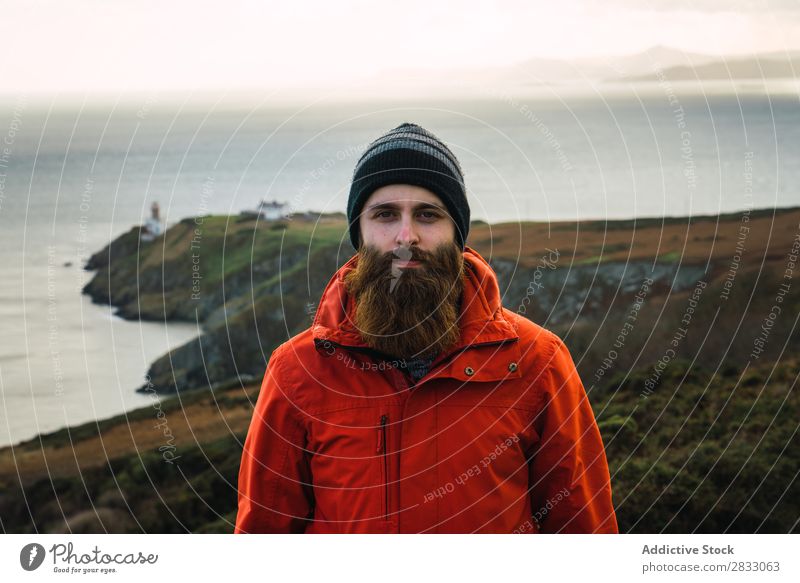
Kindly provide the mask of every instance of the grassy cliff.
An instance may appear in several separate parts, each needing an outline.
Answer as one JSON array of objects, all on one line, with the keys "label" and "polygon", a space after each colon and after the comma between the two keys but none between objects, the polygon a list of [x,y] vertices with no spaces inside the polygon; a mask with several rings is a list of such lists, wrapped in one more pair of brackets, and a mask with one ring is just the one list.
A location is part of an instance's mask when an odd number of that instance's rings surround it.
[{"label": "grassy cliff", "polygon": [[263,373],[267,357],[278,344],[311,323],[306,304],[317,301],[332,272],[351,256],[338,250],[342,233],[340,221],[312,222],[300,219],[277,223],[223,216],[210,216],[185,219],[151,242],[141,242],[138,227],[121,236],[91,258],[86,267],[97,271],[84,290],[95,302],[111,304],[117,308],[117,315],[130,319],[187,321],[201,325],[204,334],[153,363],[148,373],[155,391],[165,393],[210,387],[242,378],[254,378]]},{"label": "grassy cliff", "polygon": [[[624,367],[657,361],[664,335],[670,335],[698,281],[710,284],[699,309],[710,319],[717,308],[723,310],[714,323],[715,333],[703,349],[710,357],[739,359],[749,352],[750,337],[742,332],[756,325],[769,311],[800,221],[800,209],[767,210],[711,217],[539,223],[473,224],[467,243],[488,259],[497,273],[505,306],[567,337],[580,354],[579,371],[590,375],[604,358],[603,338],[617,336],[618,318],[627,314],[646,280],[653,280],[646,292],[646,309],[640,312],[658,331],[641,336],[645,326],[638,326],[637,342],[650,341],[641,358],[633,358],[629,350],[616,364]],[[224,216],[191,218],[181,221],[150,243],[140,241],[138,227],[119,237],[91,258],[87,267],[97,271],[84,290],[94,301],[113,304],[122,317],[155,320],[182,320],[201,324],[204,334],[155,361],[148,372],[156,392],[173,393],[261,377],[272,349],[311,323],[311,313],[331,275],[352,256],[344,219],[334,215],[312,220],[303,217],[279,223]],[[687,355],[697,348],[697,324],[680,350]],[[733,272],[733,283],[720,300],[721,287]],[[736,340],[728,350],[721,343],[732,333]],[[776,341],[767,348],[772,359],[777,353]],[[795,302],[799,284],[791,291]]]}]

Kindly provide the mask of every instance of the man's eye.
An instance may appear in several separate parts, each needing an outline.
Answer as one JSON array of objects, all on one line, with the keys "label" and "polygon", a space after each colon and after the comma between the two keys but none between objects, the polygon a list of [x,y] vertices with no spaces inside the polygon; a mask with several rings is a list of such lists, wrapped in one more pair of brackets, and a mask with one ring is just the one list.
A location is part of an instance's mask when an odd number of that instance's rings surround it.
[{"label": "man's eye", "polygon": [[[421,211],[416,215],[421,219],[430,221],[435,220],[439,218],[439,214],[434,211]],[[385,210],[376,212],[374,216],[377,219],[386,219],[391,218],[395,216],[395,212],[390,210]]]}]

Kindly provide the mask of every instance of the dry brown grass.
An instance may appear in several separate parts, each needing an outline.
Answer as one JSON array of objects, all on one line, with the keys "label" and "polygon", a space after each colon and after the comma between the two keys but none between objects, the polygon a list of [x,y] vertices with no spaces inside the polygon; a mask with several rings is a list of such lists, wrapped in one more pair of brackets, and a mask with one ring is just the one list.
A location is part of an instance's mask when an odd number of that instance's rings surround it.
[{"label": "dry brown grass", "polygon": [[695,217],[689,225],[685,220],[668,219],[665,224],[652,219],[638,221],[636,226],[611,222],[606,229],[602,222],[594,221],[538,223],[533,222],[486,225],[476,225],[471,228],[468,244],[487,258],[496,257],[519,262],[522,267],[534,267],[544,253],[546,247],[558,250],[563,261],[579,262],[596,260],[613,261],[648,260],[666,256],[677,262],[697,264],[716,259],[730,260],[735,250],[740,226],[748,226],[743,262],[779,259],[785,258],[800,224],[800,208],[776,212],[775,216],[752,216],[748,223],[741,223],[741,213],[719,217]]}]

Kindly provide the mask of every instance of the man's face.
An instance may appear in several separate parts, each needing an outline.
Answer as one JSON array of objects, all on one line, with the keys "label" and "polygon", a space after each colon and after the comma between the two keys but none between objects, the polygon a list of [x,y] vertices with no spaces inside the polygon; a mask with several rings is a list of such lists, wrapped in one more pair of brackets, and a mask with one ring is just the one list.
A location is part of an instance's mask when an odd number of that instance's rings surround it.
[{"label": "man's face", "polygon": [[376,189],[364,204],[359,220],[361,245],[374,247],[381,253],[397,251],[395,266],[401,268],[419,267],[404,250],[416,248],[424,252],[432,252],[440,245],[455,241],[455,225],[442,201],[436,194],[422,187],[402,184],[393,184]]},{"label": "man's face", "polygon": [[362,238],[357,267],[345,277],[347,289],[356,299],[355,325],[368,345],[388,355],[405,358],[438,353],[452,346],[459,338],[459,314],[464,272],[462,251],[454,240],[455,232],[453,223],[439,198],[423,188],[404,185],[392,185],[375,192],[365,205],[361,220]]}]

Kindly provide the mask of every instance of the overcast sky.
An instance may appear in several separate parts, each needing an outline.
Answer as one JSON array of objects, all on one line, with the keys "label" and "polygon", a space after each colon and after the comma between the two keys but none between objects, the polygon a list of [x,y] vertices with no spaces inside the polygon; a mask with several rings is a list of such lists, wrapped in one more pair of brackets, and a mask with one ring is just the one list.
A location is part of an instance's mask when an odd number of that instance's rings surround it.
[{"label": "overcast sky", "polygon": [[299,2],[262,0],[201,2],[197,0],[30,0],[0,1],[3,26],[0,66],[1,93],[21,92],[279,88],[311,83],[336,84],[391,68],[457,68],[511,64],[535,57],[605,56],[635,53],[654,45],[665,45],[688,51],[730,55],[800,48],[800,0],[511,0],[507,2],[411,0],[390,3],[362,0]]}]

